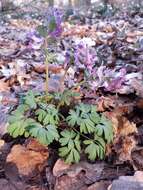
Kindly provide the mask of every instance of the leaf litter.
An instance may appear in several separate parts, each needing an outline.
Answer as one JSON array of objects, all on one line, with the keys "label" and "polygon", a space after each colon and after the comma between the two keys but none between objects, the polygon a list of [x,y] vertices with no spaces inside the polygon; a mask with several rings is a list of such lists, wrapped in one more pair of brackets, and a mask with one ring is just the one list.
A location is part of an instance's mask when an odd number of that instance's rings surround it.
[{"label": "leaf litter", "polygon": [[[28,187],[24,179],[20,180],[14,185],[9,179],[9,172],[14,167],[7,167],[7,175],[0,164],[0,176],[3,174],[0,180],[1,187],[7,189],[18,189],[34,188],[45,189],[49,188],[66,190],[76,184],[78,188],[86,188],[96,182],[102,180],[112,180],[122,175],[129,175],[133,174],[133,169],[142,170],[143,166],[141,158],[143,150],[142,148],[143,142],[140,138],[142,131],[143,119],[142,121],[143,81],[143,58],[142,54],[143,50],[143,29],[142,16],[138,12],[133,16],[129,14],[123,14],[122,13],[109,17],[94,18],[94,24],[90,25],[85,22],[83,25],[79,14],[76,20],[70,23],[69,20],[63,23],[64,30],[57,49],[52,48],[57,58],[49,67],[50,73],[50,91],[57,91],[60,87],[59,79],[62,78],[65,67],[63,67],[62,63],[67,61],[64,59],[66,52],[77,50],[74,56],[78,63],[76,67],[71,65],[67,73],[65,84],[66,87],[76,86],[78,82],[84,80],[83,71],[87,66],[93,78],[87,82],[90,84],[90,91],[86,90],[81,84],[80,89],[83,101],[97,105],[98,110],[105,113],[112,121],[114,132],[114,139],[113,144],[107,147],[107,158],[108,162],[99,163],[100,171],[91,171],[95,164],[80,163],[74,166],[63,167],[63,171],[58,171],[53,164],[46,166],[42,167],[42,179],[39,183],[42,183],[46,186],[42,187],[37,185],[36,180],[32,179],[34,182],[27,182],[33,186]],[[41,17],[34,19],[29,16],[27,20],[21,19],[15,19],[13,14],[9,19],[0,24],[0,100],[2,104],[0,106],[1,113],[0,126],[0,136],[7,141],[10,139],[5,137],[5,133],[7,121],[7,117],[10,107],[14,106],[18,103],[20,95],[31,89],[42,92],[44,92],[45,70],[43,53],[37,45],[36,50],[32,51],[29,48],[29,40],[27,36],[28,31],[34,29],[41,23]],[[19,155],[21,150],[26,152],[25,144],[19,145],[19,141],[16,143],[10,140],[10,145],[5,148],[0,148],[0,154],[4,154],[5,150],[9,149],[6,154],[8,154],[7,161],[17,145]],[[86,45],[91,50],[87,53],[88,57],[88,65],[84,65],[84,53],[86,50]],[[19,160],[16,164],[21,169],[18,171],[25,171]],[[47,182],[49,174],[45,174],[47,170],[51,175],[50,179],[52,182]],[[116,170],[119,166],[121,172],[117,175]],[[53,176],[52,171],[53,166],[53,173],[57,172],[59,176]],[[16,180],[20,177],[21,179],[21,174],[17,174]],[[110,162],[114,163],[114,167],[111,167]],[[81,50],[77,45],[82,45]],[[51,150],[46,150],[48,155]],[[63,180],[65,183],[63,188],[62,184]],[[125,165],[125,170],[121,168]],[[68,171],[64,169],[70,167]],[[109,174],[105,175],[107,170]],[[95,163],[96,170],[98,167]],[[11,150],[11,142],[13,147]],[[29,151],[33,151],[31,147]],[[27,158],[25,163],[29,160]],[[57,64],[61,62],[61,65]],[[29,166],[25,166],[29,169]]]}]

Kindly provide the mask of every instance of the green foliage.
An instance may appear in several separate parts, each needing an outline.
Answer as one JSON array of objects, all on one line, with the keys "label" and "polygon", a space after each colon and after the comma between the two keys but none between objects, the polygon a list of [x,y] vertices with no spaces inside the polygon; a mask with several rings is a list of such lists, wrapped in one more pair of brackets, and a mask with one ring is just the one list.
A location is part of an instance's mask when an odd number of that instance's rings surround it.
[{"label": "green foliage", "polygon": [[43,103],[41,107],[43,107],[38,109],[37,108],[36,114],[38,117],[38,121],[43,123],[45,125],[51,124],[52,125],[58,125],[59,119],[59,115],[58,111],[55,107],[54,105],[50,104],[46,106],[45,106]]},{"label": "green foliage", "polygon": [[80,158],[80,153],[81,149],[80,144],[80,136],[73,131],[74,130],[68,131],[70,130],[63,130],[65,131],[61,132],[61,136],[62,136],[59,141],[62,147],[60,148],[59,149],[59,155],[64,158],[65,158],[65,162],[67,163],[71,163],[75,162],[75,163],[79,162]]},{"label": "green foliage", "polygon": [[47,27],[46,27],[43,25],[39,25],[37,28],[37,30],[40,35],[41,36],[45,38],[47,37]]},{"label": "green foliage", "polygon": [[45,145],[49,145],[50,144],[55,140],[57,140],[57,142],[59,138],[59,134],[56,128],[56,126],[52,125],[48,125],[43,127],[43,126],[38,123],[36,123],[34,124],[29,126],[28,128],[30,136],[34,137],[39,140],[39,142]]},{"label": "green foliage", "polygon": [[[73,109],[69,110],[69,113],[66,113],[66,116],[61,114],[59,110],[59,106],[70,106],[72,101],[72,97],[77,95],[71,92],[66,91],[62,94],[58,94],[50,96],[50,100],[46,103],[47,99],[43,100],[45,96],[38,96],[38,94],[31,91],[23,98],[22,104],[17,107],[11,114],[9,118],[9,123],[8,130],[9,134],[15,138],[19,136],[29,137],[30,136],[35,138],[39,140],[39,142],[45,145],[49,145],[55,141],[57,141],[60,145],[59,152],[59,156],[63,158],[67,163],[72,163],[79,162],[81,152],[87,154],[90,160],[100,159],[104,159],[106,146],[107,143],[111,143],[113,139],[113,131],[111,123],[105,116],[98,113],[95,106],[81,103],[76,105],[72,104]],[[61,127],[64,122],[67,127]],[[55,105],[53,104],[55,101]]]},{"label": "green foliage", "polygon": [[30,107],[30,108],[35,109],[36,109],[37,105],[36,100],[36,96],[40,94],[38,94],[33,92],[34,91],[29,91],[25,97],[24,99],[24,103]]},{"label": "green foliage", "polygon": [[96,126],[96,130],[95,131],[98,136],[104,136],[104,137],[107,142],[108,143],[112,142],[113,138],[113,131],[111,122],[108,120],[107,119],[104,115],[101,117],[100,123]]},{"label": "green foliage", "polygon": [[58,106],[69,106],[72,102],[73,98],[81,96],[79,95],[81,94],[72,91],[70,90],[64,90],[64,92],[63,93],[59,92],[55,93],[54,96],[55,100],[58,101]]},{"label": "green foliage", "polygon": [[105,152],[105,140],[104,142],[103,138],[97,136],[92,140],[86,140],[83,142],[86,146],[85,151],[84,151],[87,155],[88,153],[88,158],[91,160],[95,160],[96,158],[100,158],[102,160],[104,158]]},{"label": "green foliage", "polygon": [[95,124],[99,123],[100,119],[100,116],[97,114],[96,109],[94,106],[92,106],[84,104],[80,104],[74,108],[76,109],[74,110],[70,110],[69,115],[67,118],[67,121],[69,125],[73,127],[74,126],[76,125],[80,127],[80,132],[82,133],[89,134],[94,132],[95,130]]}]

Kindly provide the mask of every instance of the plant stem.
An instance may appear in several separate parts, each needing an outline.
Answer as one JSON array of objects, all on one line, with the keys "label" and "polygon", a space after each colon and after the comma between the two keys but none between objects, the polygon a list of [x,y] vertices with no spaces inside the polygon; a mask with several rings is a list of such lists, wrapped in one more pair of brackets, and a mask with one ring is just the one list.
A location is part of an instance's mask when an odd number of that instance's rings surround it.
[{"label": "plant stem", "polygon": [[46,95],[48,95],[48,91],[49,85],[48,87],[49,82],[49,78],[48,74],[49,74],[48,61],[48,55],[46,55],[46,61],[45,59],[46,69],[46,86],[45,84],[46,88]]},{"label": "plant stem", "polygon": [[45,51],[45,57],[46,55],[45,61],[46,73],[46,77],[45,90],[47,96],[48,94],[48,89],[49,91],[48,87],[49,89],[48,83],[49,85],[49,74],[48,61],[48,54],[47,50],[48,44],[48,40],[46,37],[44,45]]}]

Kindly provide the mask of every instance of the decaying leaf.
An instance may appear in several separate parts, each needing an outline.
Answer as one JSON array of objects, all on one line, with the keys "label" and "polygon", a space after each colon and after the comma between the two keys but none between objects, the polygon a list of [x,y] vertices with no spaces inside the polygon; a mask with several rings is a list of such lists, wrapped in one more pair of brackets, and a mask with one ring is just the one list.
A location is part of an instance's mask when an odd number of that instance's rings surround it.
[{"label": "decaying leaf", "polygon": [[125,137],[124,140],[123,138],[121,142],[122,146],[119,151],[119,160],[123,162],[124,161],[132,161],[132,159],[131,154],[134,149],[136,146],[136,142],[134,138],[129,136]]},{"label": "decaying leaf", "polygon": [[0,81],[0,92],[4,92],[9,90],[9,88],[8,83],[1,80]]},{"label": "decaying leaf", "polygon": [[120,115],[120,116],[115,113],[107,113],[107,116],[111,119],[114,132],[114,138],[112,146],[111,145],[107,146],[107,155],[113,154],[112,153],[113,150],[118,156],[117,158],[118,160],[124,162],[122,161],[132,160],[131,155],[132,150],[136,147],[136,140],[135,140],[133,135],[139,131],[137,129],[135,123],[131,122],[125,117]]},{"label": "decaying leaf", "polygon": [[136,169],[134,170],[138,170],[143,171],[143,151],[142,147],[136,147],[134,151],[133,151],[131,155],[132,157],[133,163],[133,167]]},{"label": "decaying leaf", "polygon": [[101,112],[105,111],[107,109],[114,108],[116,106],[115,103],[114,97],[109,98],[111,97],[107,98],[109,97],[103,97],[105,96],[101,97],[97,100],[97,110]]},{"label": "decaying leaf", "polygon": [[4,140],[0,140],[0,150],[4,145],[5,141]]},{"label": "decaying leaf", "polygon": [[[43,169],[45,165],[46,161],[48,157],[48,153],[47,148],[43,146],[38,144],[37,141],[30,141],[26,146],[18,145],[14,145],[11,150],[11,151],[7,157],[6,164],[6,165],[10,164],[16,166],[16,167],[18,170],[19,175],[28,176],[30,176],[29,177],[34,175],[40,174],[40,173]],[[8,168],[10,169],[11,168],[12,170],[12,167]]]}]

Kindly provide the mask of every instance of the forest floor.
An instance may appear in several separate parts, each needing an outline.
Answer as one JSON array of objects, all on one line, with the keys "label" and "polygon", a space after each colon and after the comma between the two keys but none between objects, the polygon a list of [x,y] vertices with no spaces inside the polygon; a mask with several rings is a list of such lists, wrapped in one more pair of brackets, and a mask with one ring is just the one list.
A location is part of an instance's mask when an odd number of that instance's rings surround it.
[{"label": "forest floor", "polygon": [[[1,102],[0,107],[0,173],[0,189],[7,190],[105,190],[128,190],[143,189],[143,110],[143,13],[135,11],[131,13],[126,12],[108,16],[93,15],[90,12],[86,19],[83,15],[67,15],[67,20],[63,25],[64,30],[58,46],[57,55],[60,63],[66,48],[67,49],[80,41],[85,42],[94,49],[95,57],[96,79],[91,82],[91,90],[80,87],[80,92],[84,101],[96,105],[99,112],[105,113],[107,117],[111,120],[114,130],[114,139],[113,144],[107,147],[106,155],[106,159],[103,161],[88,162],[84,157],[78,164],[68,165],[58,158],[56,147],[46,147],[41,145],[36,141],[32,139],[18,138],[14,139],[7,134],[7,119],[11,109],[18,104],[20,97],[29,90],[43,92],[45,80],[45,67],[43,63],[43,56],[40,47],[33,51],[29,50],[27,34],[41,23],[43,11],[32,10],[23,7],[21,10],[1,13],[0,26],[0,98]],[[50,91],[56,91],[60,88],[59,79],[62,75],[64,68],[56,64],[50,65]],[[66,79],[64,88],[69,87],[81,80],[82,74],[76,75],[75,68],[71,66],[72,75],[69,74]]]}]

